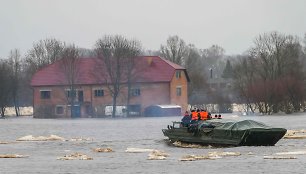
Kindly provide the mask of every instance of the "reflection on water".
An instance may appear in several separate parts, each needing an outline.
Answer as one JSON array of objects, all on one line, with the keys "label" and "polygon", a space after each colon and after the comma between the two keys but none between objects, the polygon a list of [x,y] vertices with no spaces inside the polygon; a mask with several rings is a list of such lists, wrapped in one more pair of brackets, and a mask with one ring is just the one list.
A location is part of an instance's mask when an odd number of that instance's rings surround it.
[{"label": "reflection on water", "polygon": [[[201,172],[210,173],[257,173],[304,173],[306,169],[304,164],[306,160],[306,154],[297,152],[305,152],[306,148],[306,139],[282,139],[274,146],[266,147],[228,147],[222,148],[218,147],[184,148],[169,145],[161,130],[173,121],[181,120],[181,117],[140,118],[126,119],[75,119],[71,120],[35,119],[34,118],[12,118],[0,120],[0,148],[0,154],[15,154],[29,156],[26,158],[16,158],[12,159],[0,158],[1,168],[1,173],[115,173],[196,173]],[[283,127],[289,130],[306,130],[306,115],[252,116],[239,116],[232,114],[227,114],[222,117],[238,120],[239,119],[251,119],[262,122],[275,127]],[[182,157],[204,157],[215,153],[220,154],[231,153],[241,154],[210,160],[196,160],[192,162],[181,162]],[[17,139],[31,135],[34,138],[41,137],[48,138],[52,135],[64,138],[64,141],[16,141]],[[62,157],[70,158],[75,157],[82,158],[85,154],[90,160],[56,160]],[[98,149],[102,152],[106,149],[111,149],[112,153],[99,153],[93,149]],[[127,153],[127,150],[135,149],[142,152],[136,153]],[[161,160],[147,160],[156,158]],[[148,149],[151,151],[143,151]]]}]

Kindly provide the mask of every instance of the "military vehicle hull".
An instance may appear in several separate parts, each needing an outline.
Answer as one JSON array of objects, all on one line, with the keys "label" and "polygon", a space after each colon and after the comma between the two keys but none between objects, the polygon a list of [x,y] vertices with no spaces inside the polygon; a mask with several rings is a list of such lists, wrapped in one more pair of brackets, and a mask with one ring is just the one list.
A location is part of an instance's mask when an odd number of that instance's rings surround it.
[{"label": "military vehicle hull", "polygon": [[239,121],[237,122],[231,121],[210,120],[206,121],[202,121],[197,123],[191,124],[187,127],[183,127],[179,122],[173,122],[173,125],[169,125],[167,129],[163,129],[163,134],[167,137],[172,141],[178,141],[190,143],[204,144],[211,145],[234,146],[272,146],[276,144],[285,134],[287,130],[283,128],[275,128],[267,126],[262,123],[250,120]]}]

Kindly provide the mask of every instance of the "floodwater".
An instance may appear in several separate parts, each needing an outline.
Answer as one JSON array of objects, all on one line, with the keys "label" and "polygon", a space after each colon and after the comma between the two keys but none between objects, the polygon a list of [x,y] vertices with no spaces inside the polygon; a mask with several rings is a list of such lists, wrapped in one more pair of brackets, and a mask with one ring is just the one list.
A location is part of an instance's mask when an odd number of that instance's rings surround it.
[{"label": "floodwater", "polygon": [[[180,174],[200,173],[219,174],[226,173],[241,174],[246,173],[250,174],[267,173],[283,174],[306,173],[306,145],[306,139],[282,139],[274,146],[246,147],[230,147],[216,148],[212,147],[192,148],[186,148],[170,146],[163,135],[161,129],[166,127],[172,121],[176,121],[181,119],[181,117],[175,117],[116,119],[73,119],[69,120],[55,119],[34,119],[31,117],[0,119],[0,142],[8,142],[8,144],[0,144],[0,154],[13,154],[28,155],[28,158],[0,158],[0,174],[20,173],[24,174],[33,173],[47,174],[52,173],[81,173],[92,174],[101,173],[111,173],[115,174],[128,173],[134,174],[139,173],[152,173],[156,174],[163,173],[167,174],[171,173]],[[292,130],[297,130],[306,129],[306,114],[269,116],[238,116],[234,114],[227,114],[222,117],[233,119],[251,119],[263,122],[269,125],[277,127],[283,127]],[[192,161],[180,161],[181,158],[187,155],[207,155],[210,152],[241,152],[240,156],[229,156],[213,160],[212,159]],[[156,149],[170,154],[165,160],[148,160],[148,156],[149,152],[137,153],[127,153],[126,148]],[[16,141],[19,138],[27,135],[40,136],[45,136],[56,135],[64,138],[68,141]],[[75,152],[82,153],[93,158],[93,160],[58,160],[58,158]],[[291,155],[295,159],[265,159],[264,156],[271,156],[282,152],[305,152],[305,153]],[[103,153],[98,153],[93,151],[94,148],[108,148],[112,149],[115,152]],[[83,140],[77,141],[69,141],[74,138],[83,138]]]}]

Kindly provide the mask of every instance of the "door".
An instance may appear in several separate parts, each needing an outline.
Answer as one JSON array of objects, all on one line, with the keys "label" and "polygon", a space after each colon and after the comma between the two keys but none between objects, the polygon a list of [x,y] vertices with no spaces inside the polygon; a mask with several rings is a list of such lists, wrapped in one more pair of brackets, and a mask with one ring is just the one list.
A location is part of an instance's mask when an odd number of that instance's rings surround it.
[{"label": "door", "polygon": [[84,100],[83,95],[83,91],[78,91],[78,102],[83,102]]},{"label": "door", "polygon": [[74,105],[72,111],[72,116],[71,114],[72,118],[80,118],[81,114],[81,109],[80,105]]}]

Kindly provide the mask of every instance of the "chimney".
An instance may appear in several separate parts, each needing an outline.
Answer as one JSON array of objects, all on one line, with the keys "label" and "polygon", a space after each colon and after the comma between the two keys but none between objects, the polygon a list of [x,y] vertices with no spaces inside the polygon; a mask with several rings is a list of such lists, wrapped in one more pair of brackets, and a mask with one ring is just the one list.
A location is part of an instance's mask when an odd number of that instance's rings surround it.
[{"label": "chimney", "polygon": [[148,66],[151,66],[153,59],[152,57],[147,57],[147,60]]}]

